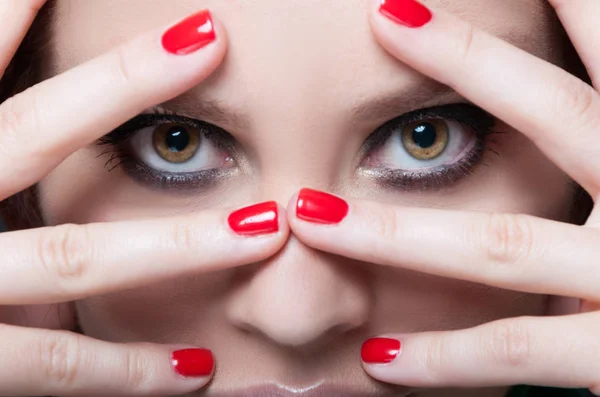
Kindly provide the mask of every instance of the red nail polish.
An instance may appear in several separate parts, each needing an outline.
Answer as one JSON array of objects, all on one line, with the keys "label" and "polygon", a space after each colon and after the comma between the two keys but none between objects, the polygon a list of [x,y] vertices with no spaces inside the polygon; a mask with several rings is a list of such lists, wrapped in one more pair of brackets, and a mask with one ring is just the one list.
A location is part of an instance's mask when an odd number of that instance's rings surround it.
[{"label": "red nail polish", "polygon": [[401,344],[399,340],[388,338],[371,338],[364,342],[361,349],[361,358],[364,363],[374,363],[381,364],[388,363],[394,360],[400,351]]},{"label": "red nail polish", "polygon": [[227,220],[232,230],[241,235],[254,235],[275,233],[279,230],[278,211],[278,207],[276,202],[272,201],[257,204],[240,209],[231,213]]},{"label": "red nail polish", "polygon": [[211,351],[207,349],[201,349],[191,348],[175,351],[173,352],[171,359],[173,367],[178,374],[187,377],[199,377],[211,375],[214,367],[214,358]]},{"label": "red nail polish", "polygon": [[163,34],[162,41],[163,48],[167,51],[174,54],[181,55],[189,54],[205,46],[215,40],[216,36],[210,12],[207,10],[203,10],[186,18],[170,28]]},{"label": "red nail polish", "polygon": [[340,222],[345,218],[348,213],[348,204],[342,199],[324,192],[308,189],[302,189],[298,196],[296,207],[296,216],[300,219],[316,223],[329,224],[335,224]]},{"label": "red nail polish", "polygon": [[380,12],[387,17],[397,23],[414,28],[423,26],[432,19],[432,14],[430,10],[418,1],[414,0],[382,0],[379,9]]}]

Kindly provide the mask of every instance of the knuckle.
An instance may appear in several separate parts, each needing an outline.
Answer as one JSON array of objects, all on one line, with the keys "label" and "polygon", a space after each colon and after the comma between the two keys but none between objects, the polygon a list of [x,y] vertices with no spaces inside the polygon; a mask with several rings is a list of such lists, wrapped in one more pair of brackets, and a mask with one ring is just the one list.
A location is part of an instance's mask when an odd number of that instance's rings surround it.
[{"label": "knuckle", "polygon": [[176,222],[173,226],[169,246],[176,249],[181,251],[186,252],[193,249],[197,246],[197,240],[195,228],[189,223],[185,222]]},{"label": "knuckle", "polygon": [[458,54],[460,60],[464,63],[468,62],[472,57],[474,50],[474,44],[477,38],[477,33],[473,25],[467,23],[460,31],[460,38],[458,42],[457,54]]},{"label": "knuckle", "polygon": [[596,91],[590,86],[570,75],[566,75],[558,82],[556,87],[555,104],[556,108],[560,110],[559,114],[567,114],[569,118],[568,122],[576,128],[570,130],[576,132],[579,128],[592,125],[596,126],[600,123],[600,119],[597,114],[597,105],[598,99]]},{"label": "knuckle", "polygon": [[37,119],[36,115],[37,111],[34,90],[30,88],[23,92],[18,94],[2,103],[0,107],[0,128],[2,134],[14,139],[18,138],[21,133],[22,136],[23,130],[30,130],[35,128]]},{"label": "knuckle", "polygon": [[384,207],[381,213],[376,218],[378,221],[376,225],[376,230],[378,234],[384,241],[389,240],[394,240],[398,238],[399,231],[399,222],[398,215],[395,209],[390,207]]},{"label": "knuckle", "polygon": [[438,337],[434,337],[427,345],[425,349],[424,361],[424,365],[431,381],[432,380],[437,379],[437,374],[444,364],[444,359],[447,354],[446,348],[447,344],[446,339],[443,335]]},{"label": "knuckle", "polygon": [[15,103],[17,98],[15,97],[4,102],[0,108],[0,129],[4,136],[4,140],[8,142],[8,137],[13,139],[18,136],[18,132],[22,130],[22,127],[25,122],[25,118],[23,112],[17,109]]},{"label": "knuckle", "polygon": [[492,263],[513,265],[523,261],[522,259],[530,255],[533,243],[533,236],[530,219],[527,216],[519,214],[501,214],[495,213],[489,215],[484,231],[483,249],[485,250],[487,259]]},{"label": "knuckle", "polygon": [[148,365],[147,360],[145,360],[141,352],[136,349],[129,349],[125,354],[125,383],[126,390],[143,390],[146,383],[145,369]]},{"label": "knuckle", "polygon": [[59,281],[66,282],[73,280],[81,280],[86,273],[89,254],[91,247],[88,243],[87,228],[83,225],[65,224],[53,228],[47,233],[43,233],[39,241],[38,255],[41,265],[50,277],[59,279]]},{"label": "knuckle", "polygon": [[125,46],[121,46],[115,50],[114,55],[115,53],[114,66],[115,75],[118,81],[123,84],[128,85],[133,81],[134,72],[135,68],[131,64],[131,58],[128,54],[127,47]]},{"label": "knuckle", "polygon": [[501,366],[516,367],[524,367],[530,362],[532,351],[530,333],[529,327],[522,321],[500,321],[492,326],[492,335],[489,341],[489,352],[492,359],[497,361]]},{"label": "knuckle", "polygon": [[78,338],[65,335],[54,335],[49,337],[40,339],[38,347],[39,361],[42,366],[42,373],[46,380],[55,385],[66,388],[73,386],[78,377],[78,370],[82,364],[81,350],[79,345]]},{"label": "knuckle", "polygon": [[14,153],[18,153],[19,158],[15,158],[15,162],[23,156],[23,142],[27,142],[26,148],[28,157],[37,160],[47,158],[51,148],[41,140],[37,139],[27,139],[27,136],[33,131],[38,131],[42,129],[42,115],[39,103],[38,94],[36,88],[32,87],[22,92],[7,100],[0,105],[0,129],[2,141],[0,146],[2,149],[2,156],[15,157]]}]

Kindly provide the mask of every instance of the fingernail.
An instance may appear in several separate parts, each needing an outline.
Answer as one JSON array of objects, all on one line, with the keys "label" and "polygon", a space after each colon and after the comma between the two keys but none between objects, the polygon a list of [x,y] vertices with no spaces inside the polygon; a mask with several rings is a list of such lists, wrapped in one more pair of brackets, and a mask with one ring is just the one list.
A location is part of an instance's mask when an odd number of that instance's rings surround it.
[{"label": "fingernail", "polygon": [[423,26],[432,19],[432,14],[430,10],[418,1],[414,0],[381,0],[379,11],[388,18],[399,24],[414,28]]},{"label": "fingernail", "polygon": [[203,349],[189,348],[191,349],[186,349],[174,351],[171,358],[172,364],[176,372],[180,375],[186,377],[199,377],[211,375],[214,367],[214,358],[211,351],[207,349]]},{"label": "fingernail", "polygon": [[388,338],[371,338],[364,342],[361,349],[361,358],[363,362],[368,363],[382,364],[389,363],[394,360],[399,353],[401,345],[399,340]]},{"label": "fingernail", "polygon": [[243,235],[255,235],[275,233],[279,230],[278,210],[278,206],[276,202],[270,201],[249,206],[235,211],[229,215],[228,220],[229,225],[234,232]]},{"label": "fingernail", "polygon": [[163,34],[162,39],[163,48],[170,53],[178,55],[185,55],[196,51],[215,40],[216,36],[211,15],[208,10],[204,10],[190,16],[171,27]]},{"label": "fingernail", "polygon": [[335,224],[340,222],[345,218],[348,213],[349,208],[347,203],[342,199],[327,193],[310,189],[302,189],[298,196],[296,206],[296,216],[300,219],[315,223],[330,224]]}]

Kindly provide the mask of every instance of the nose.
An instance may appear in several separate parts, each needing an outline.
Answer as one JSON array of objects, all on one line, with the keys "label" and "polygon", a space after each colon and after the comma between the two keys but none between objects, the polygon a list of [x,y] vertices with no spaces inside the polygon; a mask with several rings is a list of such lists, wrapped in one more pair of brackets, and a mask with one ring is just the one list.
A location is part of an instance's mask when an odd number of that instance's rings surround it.
[{"label": "nose", "polygon": [[291,348],[315,348],[333,338],[339,338],[339,334],[361,326],[366,322],[370,306],[368,288],[360,269],[347,260],[314,250],[306,246],[292,236],[287,244],[277,256],[258,266],[241,279],[228,304],[228,317],[237,327],[269,339],[273,343]]}]

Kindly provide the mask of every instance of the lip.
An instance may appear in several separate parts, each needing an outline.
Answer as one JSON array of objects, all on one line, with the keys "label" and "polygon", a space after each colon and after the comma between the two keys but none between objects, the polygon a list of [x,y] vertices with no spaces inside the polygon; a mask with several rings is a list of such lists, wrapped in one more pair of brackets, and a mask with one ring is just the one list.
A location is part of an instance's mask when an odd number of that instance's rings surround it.
[{"label": "lip", "polygon": [[413,396],[415,389],[404,387],[397,387],[393,389],[364,391],[332,385],[322,384],[301,388],[270,384],[268,385],[256,386],[224,392],[207,393],[202,395],[208,397],[408,397]]}]

